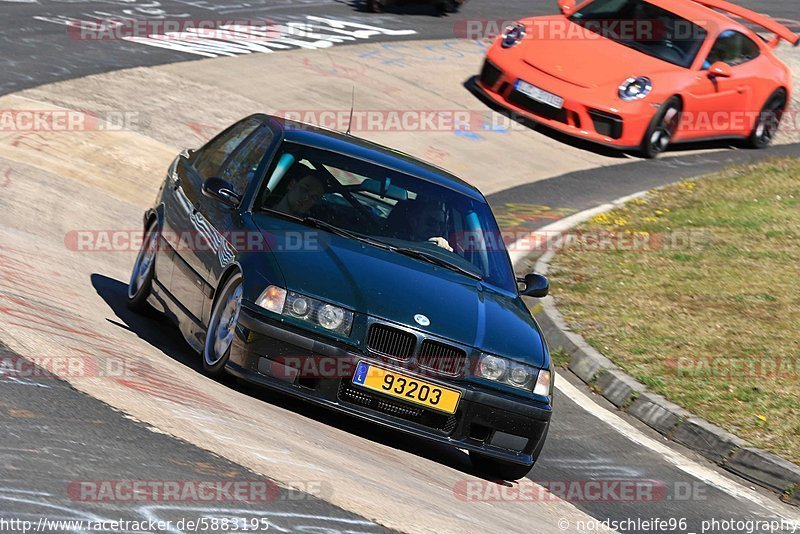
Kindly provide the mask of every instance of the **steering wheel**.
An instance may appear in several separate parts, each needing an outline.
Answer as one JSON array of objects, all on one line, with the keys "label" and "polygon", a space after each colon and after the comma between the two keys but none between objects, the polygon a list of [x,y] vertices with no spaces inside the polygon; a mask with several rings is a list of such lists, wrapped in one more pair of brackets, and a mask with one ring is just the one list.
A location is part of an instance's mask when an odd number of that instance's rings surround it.
[{"label": "steering wheel", "polygon": [[664,45],[672,51],[678,53],[680,57],[679,58],[680,61],[687,59],[688,54],[680,48],[675,46],[673,42],[669,39],[664,39]]}]

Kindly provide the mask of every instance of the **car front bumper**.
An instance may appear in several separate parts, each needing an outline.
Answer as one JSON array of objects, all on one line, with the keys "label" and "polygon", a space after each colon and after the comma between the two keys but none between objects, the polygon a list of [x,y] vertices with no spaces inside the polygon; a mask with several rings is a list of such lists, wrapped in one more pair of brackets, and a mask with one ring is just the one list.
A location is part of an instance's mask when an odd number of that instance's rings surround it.
[{"label": "car front bumper", "polygon": [[[552,411],[551,405],[517,398],[461,381],[440,379],[427,374],[422,376],[404,367],[399,367],[372,356],[358,353],[348,348],[317,339],[313,335],[264,316],[243,306],[227,369],[230,373],[246,381],[290,394],[320,405],[427,439],[516,464],[533,465],[546,438]],[[462,392],[456,412],[451,415],[411,404],[352,384],[352,371],[359,360]],[[329,372],[309,376],[286,371],[282,363],[323,357],[338,364],[326,366]]]},{"label": "car front bumper", "polygon": [[[608,99],[598,97],[594,90],[584,89],[542,73],[521,61],[497,60],[498,52],[492,54],[493,48],[486,59],[480,73],[475,82],[474,89],[483,99],[496,106],[565,134],[621,150],[634,150],[640,147],[652,119],[659,107],[645,101],[609,103]],[[561,109],[539,102],[516,90],[516,84],[520,79],[564,99]]]}]

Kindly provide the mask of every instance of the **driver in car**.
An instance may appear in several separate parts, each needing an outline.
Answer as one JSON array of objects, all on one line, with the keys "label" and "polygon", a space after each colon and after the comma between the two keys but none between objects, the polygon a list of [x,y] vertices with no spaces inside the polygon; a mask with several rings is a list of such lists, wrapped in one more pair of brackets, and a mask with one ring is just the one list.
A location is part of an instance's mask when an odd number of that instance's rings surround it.
[{"label": "driver in car", "polygon": [[326,183],[323,177],[309,169],[298,175],[291,177],[285,193],[279,202],[272,207],[272,209],[291,215],[298,217],[303,217],[307,216],[313,206],[319,201],[326,191]]},{"label": "driver in car", "polygon": [[442,236],[446,233],[447,227],[447,214],[443,206],[437,203],[422,201],[420,208],[413,210],[417,213],[410,213],[409,218],[410,240],[420,242],[428,241],[453,253],[453,250],[447,239]]}]

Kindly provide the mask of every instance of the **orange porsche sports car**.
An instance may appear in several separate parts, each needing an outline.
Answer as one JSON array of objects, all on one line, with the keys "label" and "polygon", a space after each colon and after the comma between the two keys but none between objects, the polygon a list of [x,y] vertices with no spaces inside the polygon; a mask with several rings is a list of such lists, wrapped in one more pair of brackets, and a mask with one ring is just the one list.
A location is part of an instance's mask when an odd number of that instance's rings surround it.
[{"label": "orange porsche sports car", "polygon": [[[647,157],[655,157],[672,143],[725,138],[745,140],[750,147],[761,148],[770,145],[791,97],[793,83],[790,69],[774,55],[773,50],[782,39],[797,47],[800,37],[772,19],[723,0],[590,0],[577,5],[574,0],[559,0],[562,14],[524,19],[506,27],[489,50],[476,85],[478,92],[503,108],[568,134],[628,151],[636,151]],[[734,16],[775,35],[770,41],[733,19]]]}]

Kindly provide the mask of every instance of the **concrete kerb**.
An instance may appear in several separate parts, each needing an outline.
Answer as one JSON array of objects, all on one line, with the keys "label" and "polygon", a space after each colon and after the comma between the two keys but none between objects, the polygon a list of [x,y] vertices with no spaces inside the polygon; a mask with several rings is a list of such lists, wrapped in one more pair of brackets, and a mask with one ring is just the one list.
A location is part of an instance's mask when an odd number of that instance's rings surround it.
[{"label": "concrete kerb", "polygon": [[[583,337],[571,330],[557,308],[552,295],[542,299],[534,314],[551,349],[564,351],[569,357],[568,369],[619,409],[628,413],[666,437],[696,451],[723,468],[767,489],[780,493],[784,502],[800,507],[800,467],[778,456],[750,446],[740,438],[709,422],[692,414],[661,396],[648,391],[647,387],[626,373],[598,351],[589,345]],[[547,237],[548,245],[562,234],[595,216],[612,210],[635,198],[643,197],[647,192],[640,192],[568,217],[541,229],[535,233]],[[534,266],[534,271],[546,275],[555,252],[548,246],[546,253],[539,257]],[[525,258],[524,254],[511,254],[514,265]]]}]

